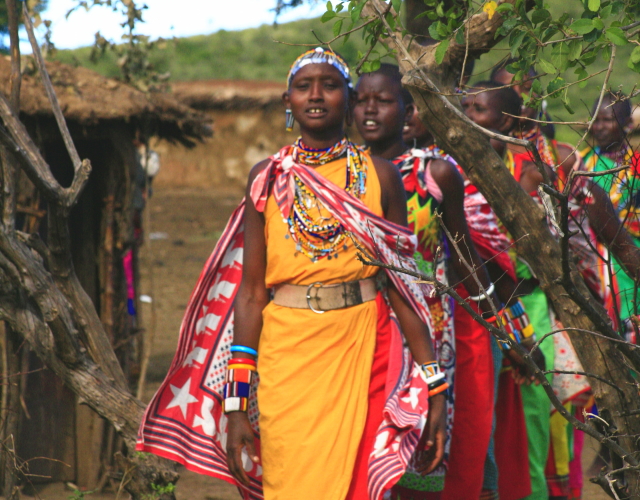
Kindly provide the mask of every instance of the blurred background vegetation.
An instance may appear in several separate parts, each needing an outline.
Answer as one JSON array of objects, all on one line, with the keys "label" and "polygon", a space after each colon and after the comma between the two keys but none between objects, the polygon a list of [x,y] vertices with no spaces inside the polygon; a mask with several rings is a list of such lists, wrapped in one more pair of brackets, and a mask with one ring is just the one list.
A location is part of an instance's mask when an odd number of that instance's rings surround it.
[{"label": "blurred background vegetation", "polygon": [[[167,40],[156,43],[148,58],[158,73],[170,73],[172,81],[219,79],[260,80],[283,81],[294,58],[308,48],[299,44],[316,44],[333,38],[332,22],[324,24],[318,19],[308,19],[284,24],[266,24],[261,27],[239,31],[219,31],[213,34]],[[579,121],[588,117],[593,104],[599,93],[604,77],[604,72],[581,85],[571,86],[568,95],[574,115],[568,111],[559,99],[551,99],[548,103],[548,110],[554,120]],[[106,76],[117,78],[120,74],[115,55],[108,51],[96,60],[92,60],[92,47],[71,50],[59,50],[51,57],[69,64],[86,66]],[[611,88],[628,93],[637,87],[639,76],[625,66],[634,44],[618,48],[618,54],[609,83]],[[471,82],[488,79],[492,68],[509,55],[508,44],[504,41],[477,62]],[[358,63],[358,52],[366,52],[366,46],[359,33],[354,33],[345,43],[340,39],[332,44],[333,49],[340,53],[354,66]],[[573,142],[581,135],[580,127],[562,125],[556,127],[558,140]],[[552,14],[559,15],[567,9],[579,8],[568,0],[560,5],[558,1],[551,5]],[[607,61],[601,57],[592,67],[597,71],[607,68]],[[572,71],[563,76],[569,82],[577,80]]]}]

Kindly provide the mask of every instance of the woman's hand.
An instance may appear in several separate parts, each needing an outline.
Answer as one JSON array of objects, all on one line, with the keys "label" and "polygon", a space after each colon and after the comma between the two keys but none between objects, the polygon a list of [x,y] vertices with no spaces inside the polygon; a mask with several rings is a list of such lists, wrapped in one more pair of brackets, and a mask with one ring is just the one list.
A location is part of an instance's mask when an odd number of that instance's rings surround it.
[{"label": "woman's hand", "polygon": [[440,393],[430,398],[429,412],[427,422],[415,452],[412,459],[412,464],[413,469],[423,475],[427,475],[437,468],[442,462],[444,455],[444,449],[446,438],[446,402],[444,394]]},{"label": "woman's hand", "polygon": [[250,459],[255,463],[259,463],[259,458],[256,452],[254,442],[254,434],[249,421],[247,414],[241,411],[227,413],[228,424],[227,453],[227,462],[229,470],[235,479],[240,483],[248,487],[249,485],[249,479],[244,469],[242,461],[242,451],[244,447]]},{"label": "woman's hand", "polygon": [[[511,363],[513,368],[512,372],[515,382],[519,385],[529,385],[533,382],[536,386],[540,384],[539,380],[535,377],[533,370],[525,361],[513,348],[504,353]],[[543,353],[537,348],[536,350],[531,352],[531,358],[540,369],[544,371],[545,369],[545,359]]]}]

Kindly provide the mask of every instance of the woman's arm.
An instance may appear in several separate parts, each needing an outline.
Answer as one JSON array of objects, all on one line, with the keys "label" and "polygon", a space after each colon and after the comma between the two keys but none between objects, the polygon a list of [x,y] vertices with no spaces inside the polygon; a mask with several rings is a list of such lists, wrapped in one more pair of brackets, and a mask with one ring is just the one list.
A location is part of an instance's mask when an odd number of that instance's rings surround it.
[{"label": "woman's arm", "polygon": [[[430,167],[433,178],[438,185],[443,195],[442,208],[442,219],[445,226],[452,236],[455,238],[463,256],[452,255],[451,264],[456,274],[471,296],[477,296],[482,293],[475,278],[463,262],[462,257],[475,269],[475,273],[485,291],[489,288],[491,281],[483,262],[478,255],[469,233],[464,210],[464,182],[454,165],[447,161],[441,160],[433,160]],[[480,301],[481,310],[488,313],[492,311],[491,305],[488,300]],[[500,310],[502,304],[494,292],[491,297],[496,310]]]},{"label": "woman's arm", "polygon": [[[422,321],[400,294],[392,283],[389,283],[388,293],[391,306],[395,312],[408,345],[414,359],[419,365],[436,360],[429,328]],[[428,451],[415,466],[418,471],[426,474],[434,470],[443,459],[446,428],[445,419],[445,395],[441,393],[431,398],[427,425],[423,434],[423,440]],[[407,227],[407,206],[404,186],[399,172],[395,166],[389,162],[375,157],[374,162],[382,190],[382,205],[384,213],[386,219],[399,225]]]},{"label": "woman's arm", "polygon": [[[264,232],[265,223],[263,215],[257,211],[250,195],[251,186],[257,174],[267,166],[269,161],[265,160],[254,167],[250,173],[246,193],[246,203],[244,225],[244,240],[242,280],[234,304],[234,337],[233,344],[249,347],[257,351],[262,327],[262,311],[269,301],[269,294],[265,284],[266,262],[266,246]],[[242,449],[246,447],[248,454],[255,463],[259,460],[255,451],[253,431],[245,411],[228,412],[227,463],[230,471],[236,480],[245,485],[249,486],[249,480],[244,470],[241,457]],[[243,357],[254,358],[249,354],[243,354]]]},{"label": "woman's arm", "polygon": [[591,182],[590,190],[593,197],[594,203],[585,205],[585,210],[591,226],[595,231],[599,240],[603,242],[622,265],[627,273],[636,283],[640,285],[640,249],[634,243],[632,238],[622,224],[606,192],[595,182]]}]

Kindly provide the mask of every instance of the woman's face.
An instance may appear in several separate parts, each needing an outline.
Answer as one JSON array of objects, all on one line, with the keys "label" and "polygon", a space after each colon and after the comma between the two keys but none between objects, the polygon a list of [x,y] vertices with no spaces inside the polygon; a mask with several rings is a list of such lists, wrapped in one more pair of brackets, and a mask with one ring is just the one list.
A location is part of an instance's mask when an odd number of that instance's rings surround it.
[{"label": "woman's face", "polygon": [[606,150],[612,147],[624,145],[625,140],[625,134],[624,127],[629,123],[621,123],[625,118],[617,116],[615,112],[615,105],[611,105],[604,102],[603,103],[592,125],[591,133],[597,145]]},{"label": "woman's face", "polygon": [[501,114],[501,106],[492,99],[496,95],[490,91],[485,91],[474,95],[469,95],[463,98],[461,105],[466,116],[477,124],[487,129],[492,129],[497,130],[503,133],[507,132],[505,129],[506,115]]},{"label": "woman's face", "polygon": [[358,83],[356,104],[354,108],[354,116],[357,128],[364,140],[369,144],[394,140],[402,140],[402,133],[406,116],[406,109],[402,100],[402,90],[399,83],[381,73],[363,74]]},{"label": "woman's face", "polygon": [[282,96],[287,107],[291,109],[293,116],[300,126],[302,132],[320,133],[324,134],[339,131],[343,128],[345,119],[349,105],[349,94],[346,80],[337,69],[328,63],[306,65],[296,73],[287,92]]}]

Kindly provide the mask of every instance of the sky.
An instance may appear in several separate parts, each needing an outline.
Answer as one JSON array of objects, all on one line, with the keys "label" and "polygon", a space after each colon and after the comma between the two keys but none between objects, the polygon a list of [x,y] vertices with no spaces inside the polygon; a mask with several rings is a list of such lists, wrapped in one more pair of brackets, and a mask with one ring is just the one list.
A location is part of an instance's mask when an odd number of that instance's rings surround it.
[{"label": "sky", "polygon": [[[271,10],[275,4],[274,0],[146,0],[147,9],[143,15],[144,23],[139,24],[139,32],[154,38],[182,37],[215,32],[221,29],[236,30],[259,26],[274,21],[274,14]],[[59,49],[92,45],[96,31],[100,31],[105,38],[118,41],[123,32],[119,25],[124,21],[124,16],[105,7],[94,7],[88,12],[83,9],[75,11],[66,19],[66,14],[71,8],[78,4],[78,0],[49,0],[49,8],[42,14],[42,18],[52,22],[53,43]],[[323,2],[312,1],[300,7],[295,8],[280,16],[278,21],[282,23],[299,19],[320,16],[326,8]],[[27,44],[22,43],[26,52],[30,52]]]}]

